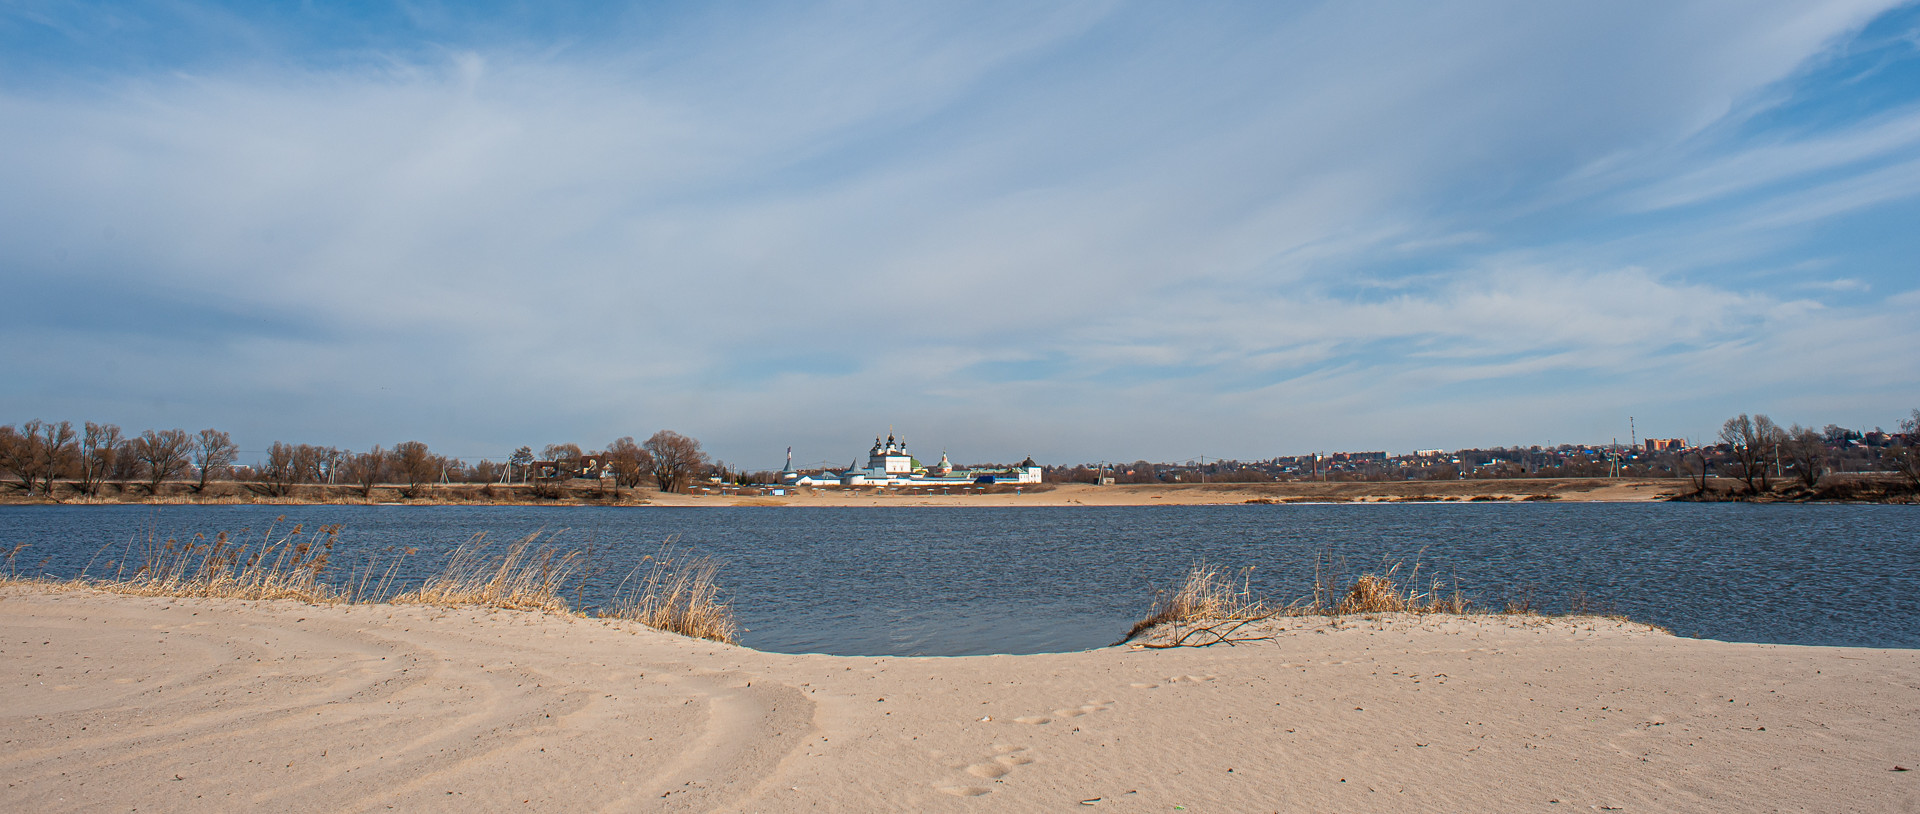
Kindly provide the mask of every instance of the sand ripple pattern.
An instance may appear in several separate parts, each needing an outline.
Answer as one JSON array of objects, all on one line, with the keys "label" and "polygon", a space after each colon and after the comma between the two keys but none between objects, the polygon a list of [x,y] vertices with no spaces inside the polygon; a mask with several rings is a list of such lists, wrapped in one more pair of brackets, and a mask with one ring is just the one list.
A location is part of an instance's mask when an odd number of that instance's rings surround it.
[{"label": "sand ripple pattern", "polygon": [[1920,652],[1687,641],[1599,618],[1561,621],[1360,619],[1308,629],[1297,622],[1256,646],[946,659],[772,655],[589,619],[411,606],[318,607],[284,602],[189,601],[0,588],[0,812],[85,811],[868,811],[1593,811],[1916,811],[1920,793]]},{"label": "sand ripple pattern", "polygon": [[[813,703],[791,687],[729,672],[657,662],[633,668],[589,655],[526,648],[527,626],[605,626],[604,622],[513,613],[377,605],[316,614],[290,602],[254,607],[176,600],[131,600],[87,607],[89,618],[11,620],[0,634],[0,766],[8,806],[20,811],[101,810],[127,800],[127,766],[139,766],[142,807],[164,810],[443,810],[509,802],[540,810],[705,810],[749,806],[766,779],[811,731]],[[87,648],[91,630],[140,624],[151,632],[130,648],[121,640],[111,659],[89,656],[77,672],[66,665]],[[662,635],[604,628],[605,640]],[[431,624],[448,615],[472,616],[459,625]],[[688,641],[689,653],[714,646]]]}]

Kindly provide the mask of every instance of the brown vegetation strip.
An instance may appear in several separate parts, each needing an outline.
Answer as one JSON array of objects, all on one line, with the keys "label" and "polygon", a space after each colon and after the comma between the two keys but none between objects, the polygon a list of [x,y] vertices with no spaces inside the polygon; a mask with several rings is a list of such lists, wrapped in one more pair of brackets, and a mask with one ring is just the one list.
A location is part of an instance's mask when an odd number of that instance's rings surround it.
[{"label": "brown vegetation strip", "polygon": [[[1447,592],[1439,580],[1431,580],[1423,591],[1418,578],[1423,566],[1417,561],[1405,578],[1405,588],[1397,581],[1404,562],[1383,563],[1381,570],[1364,572],[1349,582],[1317,558],[1312,595],[1284,604],[1254,595],[1250,588],[1252,567],[1232,572],[1222,566],[1201,562],[1191,566],[1179,588],[1161,595],[1149,615],[1134,624],[1119,644],[1123,644],[1164,627],[1165,638],[1140,645],[1153,648],[1240,643],[1268,638],[1243,632],[1250,624],[1278,617],[1301,616],[1329,617],[1393,613],[1462,615],[1475,612],[1471,601],[1456,589]],[[1526,602],[1511,602],[1494,614],[1537,617],[1535,609]]]},{"label": "brown vegetation strip", "polygon": [[[444,567],[413,588],[395,592],[394,578],[411,547],[385,563],[371,561],[351,571],[341,584],[321,579],[330,563],[341,526],[320,526],[310,534],[301,524],[277,535],[272,527],[257,544],[236,541],[223,532],[211,538],[196,535],[187,541],[147,539],[120,563],[108,562],[112,577],[78,576],[68,579],[18,577],[15,563],[24,546],[10,550],[0,583],[30,583],[51,587],[76,586],[134,595],[248,599],[287,599],[330,604],[382,603],[488,607],[584,616],[565,599],[587,569],[588,553],[555,544],[553,535],[531,534],[494,553],[483,533],[457,548]],[[678,552],[670,539],[623,583],[603,616],[632,620],[656,629],[733,644],[739,629],[717,582],[718,562]]]}]

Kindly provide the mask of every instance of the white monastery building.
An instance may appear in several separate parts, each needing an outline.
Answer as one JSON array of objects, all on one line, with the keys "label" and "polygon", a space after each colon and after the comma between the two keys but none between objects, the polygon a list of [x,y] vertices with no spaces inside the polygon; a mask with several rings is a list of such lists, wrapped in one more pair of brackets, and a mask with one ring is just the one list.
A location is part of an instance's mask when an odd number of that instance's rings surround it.
[{"label": "white monastery building", "polygon": [[943,451],[940,461],[930,468],[908,453],[906,444],[890,434],[883,440],[878,435],[869,451],[866,467],[859,467],[857,460],[843,472],[802,475],[793,469],[791,447],[788,451],[786,468],[780,473],[781,483],[799,486],[957,486],[1003,484],[1037,484],[1042,482],[1042,468],[1029,457],[1014,468],[956,470]]}]

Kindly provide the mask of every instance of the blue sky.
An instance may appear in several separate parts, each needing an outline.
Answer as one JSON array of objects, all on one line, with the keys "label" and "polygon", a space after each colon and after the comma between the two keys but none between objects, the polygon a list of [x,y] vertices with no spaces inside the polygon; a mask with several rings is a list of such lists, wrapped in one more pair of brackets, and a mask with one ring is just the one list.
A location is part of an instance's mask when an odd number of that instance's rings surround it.
[{"label": "blue sky", "polygon": [[247,450],[285,439],[360,448],[414,438],[469,459],[676,428],[736,465],[849,459],[891,425],[928,457],[945,447],[958,461],[1253,458],[1318,451],[1625,440],[1630,415],[1643,436],[1707,438],[1729,414],[1764,411],[1785,422],[1890,427],[1920,401],[1920,7],[1885,3],[1009,4],[100,4],[0,1],[0,343],[0,416],[230,430]]}]

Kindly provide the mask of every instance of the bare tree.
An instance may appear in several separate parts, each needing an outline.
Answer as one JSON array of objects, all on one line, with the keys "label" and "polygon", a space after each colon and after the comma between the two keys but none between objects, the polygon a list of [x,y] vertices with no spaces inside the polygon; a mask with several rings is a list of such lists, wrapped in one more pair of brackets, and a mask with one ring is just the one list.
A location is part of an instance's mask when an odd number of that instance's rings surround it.
[{"label": "bare tree", "polygon": [[1785,432],[1785,441],[1780,445],[1784,460],[1792,466],[1795,474],[1804,486],[1809,489],[1816,488],[1820,480],[1829,470],[1829,457],[1825,437],[1820,431],[1795,424]]},{"label": "bare tree", "polygon": [[477,463],[465,469],[460,476],[465,482],[474,483],[494,483],[500,480],[505,470],[505,466],[484,457]]},{"label": "bare tree", "polygon": [[1888,449],[1884,456],[1887,463],[1907,480],[1910,488],[1920,489],[1920,409],[1915,409],[1909,418],[1901,421],[1900,426],[1905,436],[1905,441]]},{"label": "bare tree", "polygon": [[1727,419],[1719,433],[1720,439],[1729,446],[1732,454],[1741,469],[1740,474],[1750,493],[1757,493],[1760,488],[1756,486],[1755,478],[1764,476],[1763,452],[1764,442],[1760,439],[1756,429],[1756,423],[1743,412],[1738,417]]},{"label": "bare tree", "polygon": [[137,446],[138,438],[128,438],[120,442],[112,456],[110,482],[114,483],[117,491],[124,493],[129,485],[141,476],[141,466],[137,454]]},{"label": "bare tree", "polygon": [[1772,489],[1772,475],[1777,472],[1782,460],[1783,448],[1788,439],[1788,433],[1763,414],[1755,414],[1753,418],[1754,440],[1758,450],[1758,456],[1760,489],[1761,493],[1770,493]]},{"label": "bare tree", "polygon": [[509,478],[516,470],[523,483],[527,477],[527,469],[534,460],[531,448],[527,446],[522,446],[514,451],[508,460],[508,464],[511,468],[509,472]]},{"label": "bare tree", "polygon": [[1883,458],[1890,468],[1904,477],[1911,488],[1920,489],[1920,447],[1912,444],[1903,444],[1888,448]]},{"label": "bare tree", "polygon": [[197,494],[204,493],[210,480],[218,473],[222,474],[237,458],[237,446],[232,442],[228,433],[209,428],[201,431],[193,440],[192,456],[194,465],[198,472],[198,479],[191,489]]},{"label": "bare tree", "polygon": [[305,444],[299,444],[294,447],[292,462],[296,483],[317,483],[323,481],[324,469],[330,450],[329,448]]},{"label": "bare tree", "polygon": [[618,439],[609,445],[606,453],[608,465],[613,473],[616,487],[616,497],[618,488],[637,488],[653,470],[653,459],[648,450],[640,447],[630,435]]},{"label": "bare tree", "polygon": [[413,498],[420,494],[424,486],[438,479],[444,461],[431,453],[426,444],[414,440],[396,444],[391,455],[393,468],[400,481],[407,484],[401,491],[404,498]]},{"label": "bare tree", "polygon": [[320,473],[316,479],[317,483],[334,484],[352,455],[348,450],[330,446],[324,448],[320,451],[319,458]]},{"label": "bare tree", "polygon": [[248,484],[248,489],[257,494],[272,497],[282,497],[291,493],[295,484],[299,482],[299,471],[296,465],[296,446],[277,441],[270,444],[266,460],[256,469],[256,483]]},{"label": "bare tree", "polygon": [[182,474],[189,464],[189,453],[192,447],[192,439],[184,430],[174,429],[162,431],[146,430],[135,442],[135,456],[141,465],[150,495],[156,494],[161,483]]},{"label": "bare tree", "polygon": [[1709,472],[1708,459],[1704,449],[1696,449],[1689,455],[1683,454],[1678,464],[1678,471],[1692,481],[1694,486],[1694,495],[1705,496],[1707,489],[1707,483]]},{"label": "bare tree", "polygon": [[[24,492],[31,493],[34,475],[32,465],[33,457],[32,446],[37,427],[33,431],[23,432],[9,425],[0,425],[0,469],[4,469],[13,481],[10,485]],[[29,426],[37,422],[28,422]]]},{"label": "bare tree", "polygon": [[687,480],[704,466],[706,457],[697,440],[668,430],[658,431],[646,441],[643,448],[652,459],[652,474],[661,492],[673,492],[685,487]]},{"label": "bare tree", "polygon": [[6,459],[0,464],[5,466],[17,482],[17,487],[28,494],[32,493],[39,479],[44,462],[48,457],[43,449],[44,442],[43,437],[49,429],[48,423],[38,419],[33,419],[22,423],[10,439],[5,451]]},{"label": "bare tree", "polygon": [[55,487],[57,480],[70,474],[78,463],[78,439],[69,421],[42,423],[33,448],[34,460],[33,467],[39,479],[43,495],[49,498],[55,497]]},{"label": "bare tree", "polygon": [[374,487],[386,477],[389,455],[378,444],[370,450],[350,457],[346,465],[347,473],[352,482],[363,497],[370,497]]},{"label": "bare tree", "polygon": [[544,459],[556,462],[556,477],[564,479],[576,476],[580,473],[580,466],[584,453],[577,444],[568,443],[546,446],[542,452]]},{"label": "bare tree", "polygon": [[82,493],[91,496],[97,495],[101,487],[113,473],[115,466],[115,459],[122,445],[121,428],[116,425],[86,422],[79,450],[79,488]]}]

